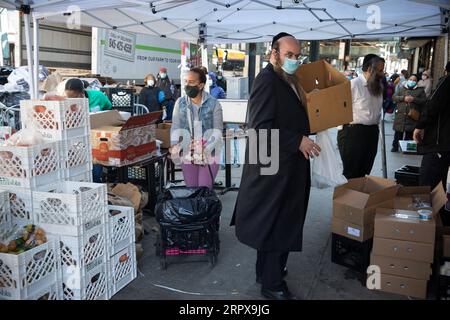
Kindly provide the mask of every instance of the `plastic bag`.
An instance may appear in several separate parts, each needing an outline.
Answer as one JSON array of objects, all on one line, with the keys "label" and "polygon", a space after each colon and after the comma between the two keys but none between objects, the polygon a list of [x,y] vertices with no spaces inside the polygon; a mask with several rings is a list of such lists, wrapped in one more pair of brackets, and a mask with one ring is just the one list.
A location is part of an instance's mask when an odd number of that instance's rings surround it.
[{"label": "plastic bag", "polygon": [[19,131],[14,134],[8,139],[4,142],[8,146],[31,146],[38,145],[42,143],[44,143],[44,138],[40,132],[33,128],[27,128]]},{"label": "plastic bag", "polygon": [[221,213],[222,209],[222,205],[220,200],[215,193],[207,187],[192,188],[184,187],[174,187],[164,191],[160,198],[156,207],[156,219],[160,224],[179,225],[185,225],[205,222]]},{"label": "plastic bag", "polygon": [[331,187],[335,187],[347,183],[347,179],[342,175],[343,169],[342,163],[337,151],[333,144],[329,129],[317,133],[316,142],[321,148],[320,155],[312,160],[312,168],[311,172],[312,176],[311,182],[312,186],[321,189]]}]

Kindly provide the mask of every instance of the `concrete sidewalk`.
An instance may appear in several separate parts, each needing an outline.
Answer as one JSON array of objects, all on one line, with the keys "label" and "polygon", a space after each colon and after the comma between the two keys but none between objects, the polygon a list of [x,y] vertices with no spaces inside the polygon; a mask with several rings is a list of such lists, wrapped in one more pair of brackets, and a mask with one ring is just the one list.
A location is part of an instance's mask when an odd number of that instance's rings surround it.
[{"label": "concrete sidewalk", "polygon": [[[154,248],[155,232],[151,231],[143,240],[144,255],[138,266],[138,278],[116,295],[112,299],[159,299],[163,300],[178,299],[260,299],[260,286],[255,283],[255,264],[256,254],[254,250],[238,242],[234,234],[234,229],[229,225],[237,193],[229,192],[221,197],[223,207],[220,233],[221,249],[217,265],[212,270],[207,262],[169,263],[167,270],[161,270]],[[408,299],[407,297],[371,291],[365,288],[348,269],[331,263],[331,243],[332,189],[320,190],[313,188],[304,232],[304,251],[300,253],[291,253],[288,262],[289,273],[286,279],[291,290],[297,297],[304,299],[353,299],[357,300],[392,299]],[[390,152],[393,137],[392,122],[386,122],[386,131],[388,178],[394,178],[395,170],[406,164],[419,166],[421,157]],[[381,152],[379,152],[372,173],[376,176],[382,176],[381,163]],[[153,218],[146,217],[145,222],[148,231],[157,226]],[[241,169],[233,169],[234,182],[239,184]],[[218,181],[223,179],[224,172],[220,171]]]}]

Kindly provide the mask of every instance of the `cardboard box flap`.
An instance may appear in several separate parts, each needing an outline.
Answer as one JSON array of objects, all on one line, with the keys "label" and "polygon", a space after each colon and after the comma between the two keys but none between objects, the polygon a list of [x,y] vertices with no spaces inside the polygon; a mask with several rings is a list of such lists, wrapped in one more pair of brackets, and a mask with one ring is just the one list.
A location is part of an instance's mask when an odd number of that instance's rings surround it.
[{"label": "cardboard box flap", "polygon": [[354,179],[350,179],[347,183],[340,186],[335,187],[333,195],[333,199],[340,197],[341,194],[345,193],[346,190],[350,189],[354,190],[359,191],[362,189],[365,181],[365,178],[356,178]]},{"label": "cardboard box flap", "polygon": [[313,90],[318,89],[320,90],[348,82],[349,80],[343,75],[335,69],[327,62],[324,59],[319,61],[302,65],[297,72],[300,74],[299,79],[300,88],[307,93],[311,93]]},{"label": "cardboard box flap", "polygon": [[154,111],[156,112],[153,112],[141,115],[130,117],[122,127],[121,131],[122,131],[134,128],[152,124],[156,123],[160,118],[163,112],[159,111]]},{"label": "cardboard box flap", "polygon": [[369,198],[369,195],[364,193],[352,190],[346,189],[341,192],[340,193],[339,197],[334,200],[335,202],[340,203],[344,205],[349,206],[360,209],[364,209],[365,208]]},{"label": "cardboard box flap", "polygon": [[448,200],[447,195],[443,187],[442,183],[439,183],[437,187],[431,192],[431,197],[433,212],[434,214],[438,214],[441,209],[446,203]]},{"label": "cardboard box flap", "polygon": [[90,114],[90,123],[91,129],[96,129],[102,127],[119,127],[126,123],[125,122],[118,111],[116,110],[108,110],[110,111],[101,112]]},{"label": "cardboard box flap", "polygon": [[386,201],[386,199],[392,198],[393,199],[397,193],[398,189],[398,186],[392,186],[385,189],[383,189],[371,194],[368,200],[366,205],[367,207],[371,207],[377,205]]},{"label": "cardboard box flap", "polygon": [[370,194],[386,188],[392,186],[397,186],[397,184],[395,180],[386,179],[373,176],[366,176],[365,178],[365,182],[364,187],[362,191]]},{"label": "cardboard box flap", "polygon": [[336,69],[330,64],[325,61],[324,60],[326,71],[327,71],[329,76],[327,78],[327,86],[334,86],[343,83],[350,82],[343,74]]},{"label": "cardboard box flap", "polygon": [[397,195],[400,196],[407,196],[417,194],[430,194],[432,188],[424,186],[416,187],[407,187],[401,186],[398,191]]}]

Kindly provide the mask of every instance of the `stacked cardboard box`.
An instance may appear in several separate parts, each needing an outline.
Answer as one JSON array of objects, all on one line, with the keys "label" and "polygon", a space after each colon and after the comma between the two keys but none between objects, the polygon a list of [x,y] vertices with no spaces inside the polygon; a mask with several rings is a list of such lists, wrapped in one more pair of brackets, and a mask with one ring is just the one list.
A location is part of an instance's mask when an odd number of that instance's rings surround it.
[{"label": "stacked cardboard box", "polygon": [[433,215],[430,220],[423,220],[419,218],[418,210],[430,210],[436,215],[444,203],[438,192],[430,193],[430,187],[401,187],[397,195],[392,201],[384,203],[381,208],[376,209],[374,242],[373,251],[371,257],[371,265],[379,266],[381,274],[381,286],[380,290],[420,298],[426,298],[427,292],[427,283],[432,272],[431,264],[434,260],[434,254],[436,227],[436,221]]},{"label": "stacked cardboard box", "polygon": [[101,164],[107,166],[121,166],[128,165],[151,158],[156,153],[156,121],[160,118],[161,112],[154,112],[147,114],[131,117],[125,121],[117,110],[113,110],[90,115],[92,154],[94,164]]},{"label": "stacked cardboard box", "polygon": [[394,198],[397,192],[398,188],[395,181],[375,177],[367,176],[367,177],[349,180],[347,184],[335,188],[333,199],[332,240],[332,253],[331,258],[332,262],[346,267],[365,275],[370,262],[370,254],[373,242],[374,222],[375,213],[377,206],[384,202]]},{"label": "stacked cardboard box", "polygon": [[367,177],[348,180],[348,183],[335,188],[333,198],[333,209],[332,232],[360,242],[373,238],[374,226],[374,220],[376,209],[381,204],[394,198],[397,193],[398,187],[395,181],[371,176],[365,176]]}]

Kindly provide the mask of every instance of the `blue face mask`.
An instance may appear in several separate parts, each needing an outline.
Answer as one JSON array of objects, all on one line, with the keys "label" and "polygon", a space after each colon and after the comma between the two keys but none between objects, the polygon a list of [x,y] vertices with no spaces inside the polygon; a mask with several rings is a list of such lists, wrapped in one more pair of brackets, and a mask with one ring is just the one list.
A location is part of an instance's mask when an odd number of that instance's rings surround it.
[{"label": "blue face mask", "polygon": [[291,75],[295,73],[298,68],[300,64],[301,63],[297,60],[285,58],[285,61],[282,67],[283,70],[287,73]]},{"label": "blue face mask", "polygon": [[407,82],[407,86],[410,88],[414,88],[417,84],[417,83],[416,81],[408,80]]}]

